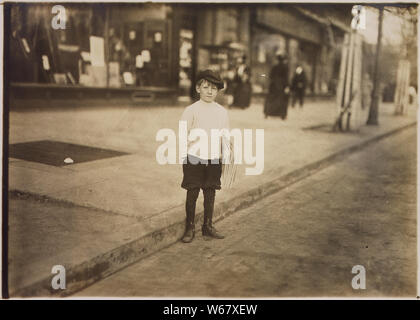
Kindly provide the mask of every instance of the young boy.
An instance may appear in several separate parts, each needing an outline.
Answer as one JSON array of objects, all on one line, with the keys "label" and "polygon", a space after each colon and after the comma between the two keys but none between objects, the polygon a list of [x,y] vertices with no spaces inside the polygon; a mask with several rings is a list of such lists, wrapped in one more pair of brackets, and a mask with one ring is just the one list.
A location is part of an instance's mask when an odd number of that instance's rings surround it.
[{"label": "young boy", "polygon": [[229,130],[229,120],[227,110],[214,101],[219,91],[224,88],[224,83],[218,74],[210,70],[206,70],[199,73],[196,80],[196,90],[200,97],[199,100],[186,108],[181,118],[181,121],[186,121],[188,135],[190,135],[192,129],[202,129],[206,132],[208,137],[207,152],[200,153],[204,149],[199,148],[200,144],[207,142],[203,138],[190,141],[187,146],[187,154],[183,164],[183,174],[182,188],[187,189],[186,206],[186,229],[182,241],[188,243],[194,239],[195,233],[195,225],[194,223],[196,204],[197,199],[201,188],[203,190],[204,200],[204,222],[202,228],[202,236],[219,239],[225,238],[212,226],[212,221],[215,198],[215,190],[221,190],[222,157],[221,150],[211,150],[211,129],[225,129]]}]

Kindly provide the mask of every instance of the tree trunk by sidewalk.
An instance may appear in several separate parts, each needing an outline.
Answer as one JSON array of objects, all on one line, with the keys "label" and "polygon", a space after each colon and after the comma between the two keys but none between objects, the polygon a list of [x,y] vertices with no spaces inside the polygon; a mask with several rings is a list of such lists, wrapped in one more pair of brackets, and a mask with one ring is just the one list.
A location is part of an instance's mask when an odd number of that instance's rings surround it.
[{"label": "tree trunk by sidewalk", "polygon": [[370,108],[369,112],[369,116],[367,121],[367,125],[378,125],[378,109],[380,94],[380,87],[379,64],[379,60],[381,48],[382,28],[383,21],[384,7],[379,7],[379,19],[377,45],[375,61],[374,80],[372,94],[372,99]]}]

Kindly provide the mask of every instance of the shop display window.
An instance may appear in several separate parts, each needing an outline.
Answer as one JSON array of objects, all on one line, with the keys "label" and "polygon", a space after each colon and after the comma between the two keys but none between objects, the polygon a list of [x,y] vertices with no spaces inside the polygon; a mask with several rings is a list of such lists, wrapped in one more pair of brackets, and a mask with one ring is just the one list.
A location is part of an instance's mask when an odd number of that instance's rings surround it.
[{"label": "shop display window", "polygon": [[179,85],[181,101],[183,99],[188,101],[190,96],[193,78],[193,48],[194,34],[192,30],[186,29],[181,29],[179,33]]}]

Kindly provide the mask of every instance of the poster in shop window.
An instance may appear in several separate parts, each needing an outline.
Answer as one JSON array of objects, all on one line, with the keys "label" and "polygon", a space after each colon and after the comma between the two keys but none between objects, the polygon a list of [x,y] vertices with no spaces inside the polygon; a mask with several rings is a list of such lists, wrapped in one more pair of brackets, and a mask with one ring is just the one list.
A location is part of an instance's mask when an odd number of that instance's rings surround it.
[{"label": "poster in shop window", "polygon": [[105,65],[104,52],[104,39],[101,37],[91,36],[90,39],[90,55],[92,66],[96,66],[101,67]]}]

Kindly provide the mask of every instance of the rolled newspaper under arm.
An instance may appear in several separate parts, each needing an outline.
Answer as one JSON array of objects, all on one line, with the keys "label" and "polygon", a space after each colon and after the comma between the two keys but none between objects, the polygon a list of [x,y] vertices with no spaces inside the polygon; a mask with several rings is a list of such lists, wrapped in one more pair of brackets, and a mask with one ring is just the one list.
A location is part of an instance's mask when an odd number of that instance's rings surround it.
[{"label": "rolled newspaper under arm", "polygon": [[233,141],[226,137],[222,135],[222,173],[221,182],[223,188],[232,188],[236,178],[237,166],[234,161],[234,150]]}]

